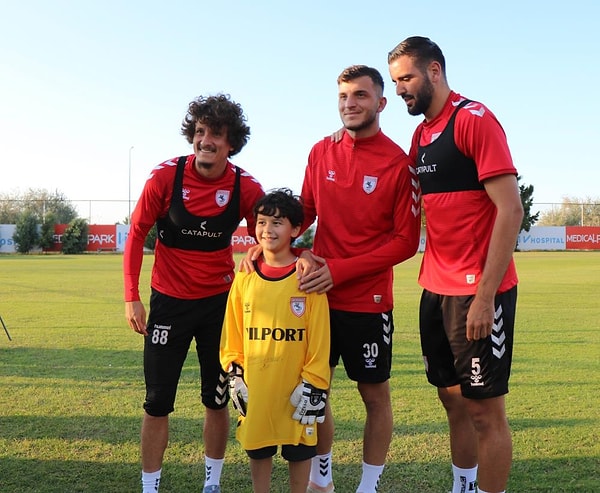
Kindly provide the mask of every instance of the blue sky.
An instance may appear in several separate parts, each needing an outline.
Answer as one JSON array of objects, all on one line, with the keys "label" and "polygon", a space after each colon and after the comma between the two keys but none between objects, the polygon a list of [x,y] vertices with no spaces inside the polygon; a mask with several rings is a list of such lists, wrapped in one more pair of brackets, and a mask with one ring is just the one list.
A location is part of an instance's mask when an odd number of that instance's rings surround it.
[{"label": "blue sky", "polygon": [[[165,1],[1,0],[0,35],[0,192],[23,192],[32,187],[60,191],[73,200],[118,200],[137,199],[151,167],[169,158],[192,151],[178,131],[189,102],[200,94],[227,93],[244,107],[252,133],[249,143],[233,161],[253,174],[267,189],[286,185],[299,193],[310,146],[339,127],[336,78],[346,66],[359,63],[378,67],[385,79],[388,104],[381,117],[382,130],[408,151],[411,134],[421,118],[408,115],[403,102],[394,93],[387,70],[386,53],[407,36],[424,34],[438,43],[446,56],[449,87],[468,97],[485,103],[497,116],[504,128],[523,183],[535,185],[534,202],[542,203],[560,202],[563,197],[600,198],[600,160],[594,146],[599,133],[600,98],[594,94],[600,77],[600,2],[454,1],[404,2],[326,1],[280,2],[260,0],[215,2]],[[110,221],[122,220],[128,213],[124,204]]]}]

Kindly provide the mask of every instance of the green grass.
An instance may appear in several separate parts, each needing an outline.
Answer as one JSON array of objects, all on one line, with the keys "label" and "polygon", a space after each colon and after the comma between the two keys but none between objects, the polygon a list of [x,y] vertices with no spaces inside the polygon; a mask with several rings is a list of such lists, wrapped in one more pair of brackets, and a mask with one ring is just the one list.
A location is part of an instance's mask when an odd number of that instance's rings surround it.
[{"label": "green grass", "polygon": [[[0,313],[13,339],[11,343],[0,331],[0,492],[7,493],[139,492],[139,430],[144,392],[142,368],[142,338],[126,326],[122,300],[121,255],[76,255],[0,256]],[[525,252],[515,254],[521,280],[511,390],[507,397],[507,408],[514,438],[514,457],[508,491],[531,492],[600,492],[600,254],[591,252]],[[445,416],[425,378],[419,349],[417,311],[420,289],[416,283],[420,255],[396,268],[395,292],[396,296],[393,376],[394,436],[379,493],[444,492],[450,489],[450,467]],[[170,445],[166,453],[161,493],[199,491],[203,480],[201,429],[202,424],[195,358],[188,358],[183,372],[171,428]],[[354,385],[338,369],[332,399],[337,428],[334,449],[334,476],[339,493],[354,493],[360,477],[363,408]],[[232,428],[221,485],[225,493],[251,492],[247,458],[235,440]],[[272,492],[287,492],[287,467],[281,459],[276,459]],[[145,302],[152,257],[145,257],[142,285]]]}]

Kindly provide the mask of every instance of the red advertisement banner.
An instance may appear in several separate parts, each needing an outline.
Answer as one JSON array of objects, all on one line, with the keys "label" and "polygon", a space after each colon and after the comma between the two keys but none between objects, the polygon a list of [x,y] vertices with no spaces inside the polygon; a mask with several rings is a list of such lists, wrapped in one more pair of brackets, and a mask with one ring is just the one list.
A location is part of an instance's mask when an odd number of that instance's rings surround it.
[{"label": "red advertisement banner", "polygon": [[[117,244],[117,227],[114,225],[89,225],[88,238],[86,251],[91,252],[114,251],[122,251],[124,240]],[[231,242],[234,253],[246,253],[251,246],[256,245],[254,238],[248,234],[246,226],[239,226],[233,234]],[[62,236],[68,225],[64,224],[55,225],[53,249],[48,250],[57,252],[62,250]]]},{"label": "red advertisement banner", "polygon": [[566,250],[600,250],[600,227],[580,226],[566,226]]},{"label": "red advertisement banner", "polygon": [[[116,230],[116,225],[89,225],[87,246],[86,251],[92,252],[105,251],[117,251]],[[62,247],[62,237],[68,225],[64,224],[55,225],[54,238],[54,247],[49,251],[61,251]]]},{"label": "red advertisement banner", "polygon": [[233,234],[231,242],[234,253],[243,253],[247,252],[250,247],[257,244],[254,238],[248,234],[246,226],[239,226]]}]

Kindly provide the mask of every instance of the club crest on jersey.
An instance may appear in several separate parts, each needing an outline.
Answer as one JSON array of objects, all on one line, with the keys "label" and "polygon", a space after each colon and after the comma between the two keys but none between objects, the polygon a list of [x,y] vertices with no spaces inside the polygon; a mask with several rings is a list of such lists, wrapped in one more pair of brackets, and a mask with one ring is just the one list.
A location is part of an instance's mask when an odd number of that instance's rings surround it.
[{"label": "club crest on jersey", "polygon": [[377,177],[369,176],[364,176],[363,179],[363,189],[367,194],[371,194],[375,189],[377,185],[378,179]]},{"label": "club crest on jersey", "polygon": [[290,300],[290,305],[292,312],[295,316],[300,317],[305,314],[306,304],[306,297],[292,297]]},{"label": "club crest on jersey", "polygon": [[190,190],[187,188],[182,188],[182,198],[184,201],[188,201],[190,198]]},{"label": "club crest on jersey", "polygon": [[226,190],[217,190],[215,194],[215,201],[218,206],[221,207],[225,206],[229,202],[230,198],[230,191]]}]

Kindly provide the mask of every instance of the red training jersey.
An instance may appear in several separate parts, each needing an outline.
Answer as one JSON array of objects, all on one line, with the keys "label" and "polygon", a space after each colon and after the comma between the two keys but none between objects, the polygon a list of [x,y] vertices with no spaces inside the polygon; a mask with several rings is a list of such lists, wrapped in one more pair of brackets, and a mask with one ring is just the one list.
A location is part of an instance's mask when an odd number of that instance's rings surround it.
[{"label": "red training jersey", "polygon": [[[506,174],[516,174],[504,131],[497,119],[487,107],[478,102],[468,102],[459,110],[455,109],[466,99],[455,92],[451,92],[440,114],[429,122],[425,121],[418,126],[413,136],[410,154],[412,161],[417,163],[417,170],[423,186],[423,204],[426,220],[426,244],[418,281],[422,287],[437,294],[450,295],[468,295],[475,294],[486,260],[497,210],[482,185],[477,189],[466,184],[461,188],[459,183],[453,184],[454,190],[435,193],[425,193],[425,179],[432,181],[434,188],[443,189],[443,185],[434,175],[441,172],[443,164],[420,167],[418,160],[419,146],[422,154],[426,154],[429,148],[442,134],[450,122],[455,111],[453,139],[455,147],[464,157],[473,161],[476,168],[476,180],[482,183],[489,178]],[[514,262],[512,259],[497,292],[504,292],[518,283]],[[452,180],[461,182],[455,173]]]},{"label": "red training jersey", "polygon": [[[166,295],[182,299],[197,299],[212,296],[229,290],[233,279],[235,266],[231,245],[221,250],[211,251],[187,250],[168,247],[157,240],[155,247],[151,287]],[[147,234],[158,218],[166,215],[170,206],[178,158],[173,158],[155,167],[146,182],[139,200],[132,214],[130,228],[125,247],[124,262],[125,301],[139,301],[139,279],[143,257],[143,245]],[[219,179],[208,180],[200,176],[194,169],[194,154],[187,157],[184,170],[182,194],[186,211],[197,216],[219,216],[228,202],[223,202],[223,196],[232,197],[237,168],[229,162],[224,173]],[[246,218],[249,234],[255,236],[254,204],[264,195],[263,187],[250,175],[241,169],[239,220]]]},{"label": "red training jersey", "polygon": [[377,313],[393,309],[393,266],[413,256],[418,248],[420,221],[420,202],[418,184],[414,168],[405,152],[380,131],[374,136],[355,140],[345,131],[340,143],[335,143],[328,137],[317,143],[310,152],[301,194],[304,202],[305,214],[304,229],[318,217],[313,249],[315,254],[326,258],[335,286],[327,293],[330,308],[347,311]]}]

